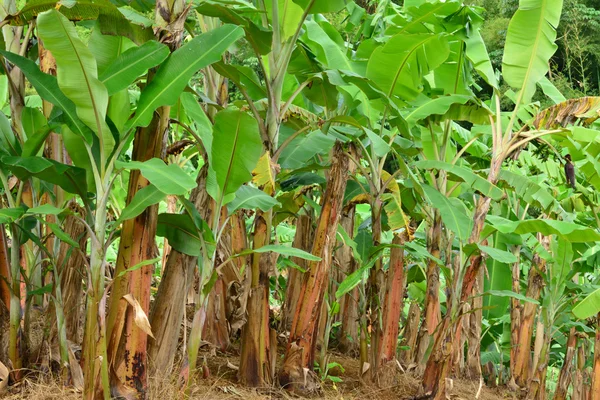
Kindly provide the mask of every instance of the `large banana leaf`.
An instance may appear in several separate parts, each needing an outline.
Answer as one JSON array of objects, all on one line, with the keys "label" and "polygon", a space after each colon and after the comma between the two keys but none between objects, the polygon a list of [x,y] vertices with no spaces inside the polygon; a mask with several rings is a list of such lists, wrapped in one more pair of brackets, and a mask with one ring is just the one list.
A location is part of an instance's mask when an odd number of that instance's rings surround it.
[{"label": "large banana leaf", "polygon": [[144,162],[137,161],[123,162],[117,162],[117,168],[139,169],[143,176],[161,191],[165,194],[178,195],[183,195],[188,191],[196,187],[195,180],[188,175],[176,164],[172,164],[166,165],[163,160],[157,158],[153,158]]},{"label": "large banana leaf", "polygon": [[[486,261],[487,273],[484,282],[484,289],[486,292],[492,290],[512,290],[512,279],[511,264],[502,261],[515,262],[512,260],[499,260],[498,258],[488,257]],[[505,297],[493,296],[485,296],[483,299],[484,315],[486,319],[493,318],[498,318],[505,314],[506,310],[509,306],[509,299]],[[508,249],[507,244],[506,235],[497,232],[494,236],[494,248],[506,251]]]},{"label": "large banana leaf", "polygon": [[416,101],[411,103],[413,106],[404,117],[408,123],[414,123],[428,118],[434,116],[433,120],[438,121],[448,119],[457,120],[464,120],[479,124],[489,122],[490,110],[476,103],[473,97],[468,95],[454,94],[452,95],[442,96],[435,98],[430,98],[426,96],[420,96]]},{"label": "large banana leaf", "polygon": [[234,200],[228,205],[228,211],[231,213],[239,209],[261,209],[264,213],[275,206],[280,204],[276,199],[267,194],[263,191],[253,187],[244,185],[237,190]]},{"label": "large banana leaf", "polygon": [[130,203],[122,211],[118,221],[119,222],[136,217],[146,210],[146,208],[163,200],[166,196],[166,194],[153,185],[148,185],[137,192]]},{"label": "large banana leaf", "polygon": [[201,3],[196,9],[200,14],[221,19],[224,23],[228,23],[240,26],[245,30],[247,39],[254,49],[261,54],[267,54],[270,52],[272,40],[272,31],[267,30],[260,25],[254,22],[250,17],[254,14],[258,15],[260,12],[249,4],[242,6],[238,5],[235,8],[228,6],[227,1],[207,0]]},{"label": "large banana leaf", "polygon": [[468,214],[465,206],[458,198],[448,198],[437,190],[429,185],[422,185],[426,196],[428,199],[431,205],[439,210],[443,221],[447,228],[456,234],[458,239],[464,242],[466,242],[471,232],[472,226],[472,220]]},{"label": "large banana leaf", "polygon": [[70,21],[93,20],[98,20],[102,33],[128,37],[135,42],[139,44],[152,39],[154,36],[151,28],[143,26],[143,24],[130,22],[125,16],[126,11],[123,12],[108,0],[78,0],[73,2],[68,6],[61,5],[61,1],[49,0],[28,0],[23,8],[16,13],[8,16],[4,19],[12,25],[24,25],[28,24],[43,12],[53,9],[60,9],[61,13],[67,17]]},{"label": "large banana leaf", "polygon": [[503,77],[508,84],[515,89],[521,91],[522,102],[526,104],[530,102],[535,92],[537,82],[548,73],[549,66],[548,62],[557,49],[556,41],[556,28],[559,23],[563,2],[562,0],[520,0],[519,8],[513,16],[508,27],[502,65]]},{"label": "large banana leaf", "polygon": [[78,117],[75,105],[60,89],[56,77],[43,73],[38,67],[35,62],[8,51],[0,50],[0,53],[9,61],[18,67],[22,71],[41,98],[60,108],[65,122],[74,133],[85,139],[86,143],[91,143],[93,133]]},{"label": "large banana leaf", "polygon": [[[346,50],[344,42],[339,33],[326,21],[319,23],[313,20],[305,22],[306,32],[306,36],[305,40],[311,44],[311,48],[316,54],[316,58],[323,64],[332,69],[348,71],[353,71],[353,67],[350,62],[346,54]],[[323,28],[331,28],[326,30]]]},{"label": "large banana leaf", "polygon": [[444,62],[449,57],[449,49],[446,37],[442,34],[407,34],[401,33],[394,36],[383,46],[377,48],[370,57],[367,67],[367,77],[378,84],[389,97],[396,96],[404,100],[414,100],[423,88],[423,77]]},{"label": "large banana leaf", "polygon": [[261,155],[262,147],[257,121],[246,113],[237,110],[227,109],[216,114],[213,131],[212,154],[210,158],[210,166],[207,187],[208,192],[216,201],[220,201],[223,205],[234,199],[234,194],[241,186],[252,178],[252,173]]},{"label": "large banana leaf", "polygon": [[593,292],[575,306],[572,311],[575,316],[580,319],[586,319],[596,315],[600,312],[600,289]]},{"label": "large banana leaf", "polygon": [[102,75],[108,66],[120,55],[131,48],[136,47],[135,44],[126,38],[121,36],[107,35],[102,34],[96,23],[91,33],[88,44],[89,49],[96,60],[98,75]]},{"label": "large banana leaf", "polygon": [[80,168],[64,164],[48,159],[40,157],[17,157],[5,156],[0,159],[0,165],[9,170],[18,178],[23,181],[33,177],[56,185],[70,193],[77,194],[86,202],[87,196],[86,171]]},{"label": "large banana leaf", "polygon": [[426,33],[430,32],[430,26],[435,25],[441,25],[444,19],[459,10],[461,6],[460,2],[454,1],[449,1],[443,2],[439,1],[433,2],[424,2],[418,1],[413,4],[413,2],[405,1],[404,3],[406,12],[404,14],[395,16],[392,20],[394,26],[389,27],[386,33],[390,34],[403,33]]},{"label": "large banana leaf", "polygon": [[480,31],[476,29],[468,33],[465,39],[466,49],[465,53],[467,57],[472,63],[474,68],[478,73],[488,84],[494,88],[498,88],[498,82],[485,44],[481,35]]},{"label": "large banana leaf", "polygon": [[501,199],[504,193],[498,187],[491,183],[486,179],[475,173],[471,170],[467,168],[440,161],[430,160],[424,160],[414,163],[419,168],[444,170],[449,173],[453,180],[464,181],[469,186],[483,194],[485,196],[497,200]]},{"label": "large banana leaf", "polygon": [[[60,7],[61,12],[70,20],[74,21],[85,20],[96,20],[100,14],[110,15],[123,18],[117,7],[108,0],[78,0],[69,7]],[[40,14],[46,11],[56,8],[60,2],[55,0],[28,0],[23,8],[20,9],[17,14],[7,16],[6,19],[12,25],[26,25],[32,20]]]},{"label": "large banana leaf", "polygon": [[308,12],[315,14],[324,13],[334,13],[339,11],[350,1],[346,0],[294,0],[294,3],[299,4],[305,11],[312,2],[312,5]]},{"label": "large banana leaf", "polygon": [[600,233],[591,228],[574,223],[563,221],[545,219],[541,219],[517,221],[511,221],[501,217],[492,215],[488,215],[487,220],[491,225],[491,227],[503,233],[514,233],[518,234],[535,233],[540,233],[547,236],[555,234],[561,238],[572,243],[582,243],[600,241]]},{"label": "large banana leaf", "polygon": [[280,29],[281,39],[284,41],[293,36],[302,20],[303,10],[299,5],[290,0],[264,0],[265,8],[266,8],[269,20],[273,21],[273,1],[277,1],[278,5],[278,25]]},{"label": "large banana leaf", "polygon": [[97,65],[95,59],[89,50],[79,38],[73,24],[64,16],[54,9],[40,14],[37,19],[38,31],[47,49],[51,51],[56,60],[58,84],[65,95],[75,103],[78,117],[98,136],[105,157],[111,154],[115,143],[111,132],[105,120],[108,101],[108,95],[105,87],[97,78]]},{"label": "large banana leaf", "polygon": [[141,46],[129,49],[115,59],[98,78],[103,82],[107,89],[109,96],[121,90],[126,88],[149,69],[161,63],[169,54],[169,50],[167,46],[161,43],[154,41],[150,41]]},{"label": "large banana leaf", "polygon": [[519,196],[530,205],[538,206],[544,210],[548,210],[551,206],[556,205],[556,200],[554,196],[543,187],[532,180],[528,176],[518,173],[512,172],[506,169],[500,170],[499,180],[505,182],[512,187]]},{"label": "large banana leaf", "polygon": [[243,36],[244,32],[242,28],[232,25],[224,25],[207,33],[199,35],[176,51],[161,65],[154,78],[142,92],[140,98],[135,116],[128,122],[127,127],[132,128],[136,126],[146,126],[150,123],[153,113],[158,107],[166,105],[175,105],[181,93],[193,75],[200,69],[220,60],[227,48]]},{"label": "large banana leaf", "polygon": [[20,143],[15,135],[10,123],[10,122],[4,113],[0,111],[0,154],[4,154],[13,156],[17,156],[21,154],[22,149],[21,148]]}]

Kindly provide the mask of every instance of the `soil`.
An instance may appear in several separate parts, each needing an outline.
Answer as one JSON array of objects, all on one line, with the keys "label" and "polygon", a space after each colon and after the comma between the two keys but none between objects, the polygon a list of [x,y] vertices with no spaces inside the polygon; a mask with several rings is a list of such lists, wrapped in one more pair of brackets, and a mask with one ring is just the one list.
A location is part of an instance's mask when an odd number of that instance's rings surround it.
[{"label": "soil", "polygon": [[[199,364],[206,358],[208,377],[204,378],[201,370],[191,386],[190,398],[211,400],[238,399],[250,400],[267,399],[298,399],[279,388],[251,389],[242,387],[237,384],[236,367],[239,363],[239,356],[234,353],[221,353],[205,347],[200,355]],[[354,399],[409,400],[426,399],[418,396],[419,380],[408,374],[399,374],[394,385],[382,388],[365,385],[360,378],[360,361],[331,351],[330,363],[336,362],[343,366],[343,371],[339,368],[330,371],[331,376],[335,376],[343,380],[337,384],[326,379],[322,386],[322,395],[317,398],[347,400]],[[19,399],[38,400],[72,400],[81,399],[81,393],[77,393],[67,387],[63,387],[57,377],[33,372],[19,384],[9,388],[9,393],[3,398],[13,400]],[[176,374],[166,377],[151,377],[149,384],[149,399],[167,400],[184,398],[177,385],[178,378]],[[453,380],[449,400],[474,400],[479,389],[479,382]],[[482,400],[512,399],[516,397],[507,388],[498,388],[494,389],[483,387],[478,398]],[[280,350],[280,359],[284,356],[282,346]]]}]

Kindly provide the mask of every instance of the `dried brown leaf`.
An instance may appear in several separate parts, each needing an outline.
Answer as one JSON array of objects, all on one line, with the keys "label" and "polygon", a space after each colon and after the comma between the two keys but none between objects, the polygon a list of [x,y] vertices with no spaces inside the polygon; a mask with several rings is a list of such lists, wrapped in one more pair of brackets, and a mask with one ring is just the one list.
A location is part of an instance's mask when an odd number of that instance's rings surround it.
[{"label": "dried brown leaf", "polygon": [[9,371],[7,367],[1,362],[0,363],[0,394],[4,394],[7,390],[9,378]]},{"label": "dried brown leaf", "polygon": [[148,335],[153,338],[155,337],[152,333],[150,324],[148,318],[146,314],[139,303],[130,293],[122,297],[134,308],[134,321],[137,326]]}]

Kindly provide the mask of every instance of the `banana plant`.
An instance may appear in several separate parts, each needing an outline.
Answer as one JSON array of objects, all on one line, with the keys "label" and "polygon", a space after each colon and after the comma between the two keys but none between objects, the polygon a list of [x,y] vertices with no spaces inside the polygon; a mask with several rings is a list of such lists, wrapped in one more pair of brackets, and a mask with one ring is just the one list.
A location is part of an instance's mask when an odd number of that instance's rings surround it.
[{"label": "banana plant", "polygon": [[[3,157],[2,162],[11,172],[24,178],[32,176],[51,182],[61,179],[68,182],[66,191],[78,194],[88,209],[85,223],[90,235],[90,262],[88,270],[88,291],[83,362],[86,381],[84,392],[87,398],[110,397],[104,307],[108,288],[105,284],[107,225],[107,204],[116,174],[125,168],[139,170],[149,182],[166,194],[181,194],[196,186],[176,165],[167,166],[159,158],[136,163],[120,163],[119,158],[130,142],[136,127],[148,125],[156,108],[174,103],[192,75],[199,69],[218,60],[223,52],[244,34],[241,29],[231,25],[225,26],[212,34],[198,36],[168,58],[158,43],[133,48],[113,61],[99,74],[99,62],[88,47],[80,40],[72,23],[60,11],[52,10],[37,14],[38,35],[57,60],[57,78],[42,73],[34,63],[16,54],[3,52],[5,58],[19,67],[42,98],[53,104],[59,113],[56,119],[60,125],[67,149],[76,167],[70,167],[39,157]],[[108,105],[119,91],[126,88],[149,69],[161,64],[153,81],[143,89],[135,114],[122,125],[111,120]],[[190,64],[181,62],[188,52],[207,47],[212,48]],[[173,174],[181,174],[181,179],[176,182],[165,178]],[[132,306],[137,310],[139,304],[134,298]],[[100,378],[101,384],[97,384],[96,377]],[[64,40],[65,33],[70,40]],[[138,60],[132,64],[128,60]]]}]

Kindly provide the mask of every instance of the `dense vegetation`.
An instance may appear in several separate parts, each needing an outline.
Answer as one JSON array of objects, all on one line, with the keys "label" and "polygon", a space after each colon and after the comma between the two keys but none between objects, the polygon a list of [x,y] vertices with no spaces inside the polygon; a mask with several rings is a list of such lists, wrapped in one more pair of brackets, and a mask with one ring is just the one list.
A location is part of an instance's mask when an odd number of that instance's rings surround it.
[{"label": "dense vegetation", "polygon": [[[455,377],[496,386],[528,399],[600,399],[600,292],[596,268],[600,259],[600,148],[597,131],[600,109],[600,2],[589,0],[453,1],[331,0],[135,0],[3,0],[0,90],[0,323],[0,389],[16,385],[31,371],[47,369],[88,398],[147,398],[149,376],[179,375],[182,395],[189,392],[207,364],[198,356],[202,343],[239,354],[238,383],[250,387],[278,386],[301,395],[311,395],[342,378],[330,375],[332,349],[359,359],[362,384],[389,388],[403,373],[419,377],[423,398],[446,399]],[[278,361],[278,340],[286,340],[283,359]]]}]

